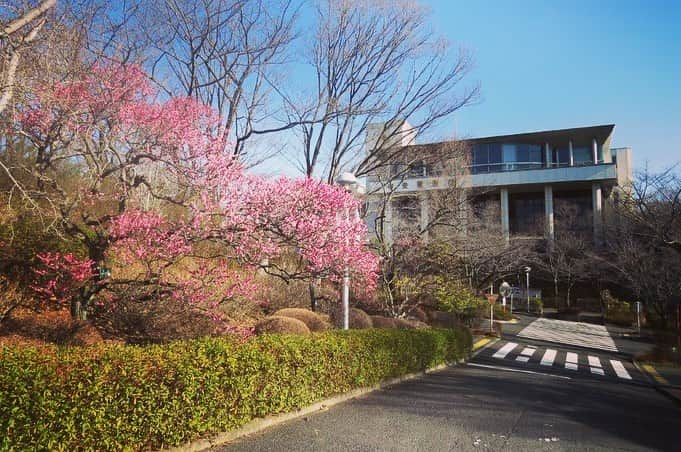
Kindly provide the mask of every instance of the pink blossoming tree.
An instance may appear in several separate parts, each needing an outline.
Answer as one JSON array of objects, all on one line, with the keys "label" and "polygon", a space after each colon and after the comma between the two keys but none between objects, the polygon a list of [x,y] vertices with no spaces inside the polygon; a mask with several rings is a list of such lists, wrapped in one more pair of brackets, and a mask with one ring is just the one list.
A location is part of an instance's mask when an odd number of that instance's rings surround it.
[{"label": "pink blossoming tree", "polygon": [[[70,80],[39,84],[28,97],[20,101],[11,133],[32,147],[31,168],[4,168],[30,205],[64,235],[82,244],[87,254],[79,258],[72,255],[46,254],[39,256],[37,293],[70,305],[74,317],[84,318],[93,301],[115,307],[116,298],[133,292],[157,303],[167,299],[181,300],[219,320],[222,302],[252,296],[256,287],[254,273],[260,269],[283,278],[338,277],[348,267],[362,287],[371,289],[375,283],[376,258],[365,246],[366,231],[363,222],[351,214],[358,206],[356,199],[339,188],[311,180],[266,179],[246,173],[233,156],[215,111],[191,98],[172,98],[158,101],[145,73],[136,66],[111,63],[95,65]],[[100,268],[113,265],[117,269],[112,276],[98,277]]]}]

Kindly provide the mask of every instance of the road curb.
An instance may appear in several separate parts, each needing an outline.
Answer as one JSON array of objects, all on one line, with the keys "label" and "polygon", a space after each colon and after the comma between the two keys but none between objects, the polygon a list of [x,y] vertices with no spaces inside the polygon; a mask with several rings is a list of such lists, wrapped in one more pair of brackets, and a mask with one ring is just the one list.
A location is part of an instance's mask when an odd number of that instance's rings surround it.
[{"label": "road curb", "polygon": [[483,337],[476,341],[473,345],[471,358],[476,356],[486,348],[500,340],[500,338],[496,337]]},{"label": "road curb", "polygon": [[295,411],[267,416],[263,418],[253,420],[234,430],[219,433],[207,438],[198,439],[182,446],[163,449],[163,451],[180,452],[197,452],[207,450],[213,447],[224,445],[239,438],[256,433],[274,426],[309,415],[324,411],[333,406],[399,383],[410,380],[465,362],[465,359],[446,363],[422,371],[406,374],[402,376],[385,380],[378,384],[368,387],[356,389],[336,396],[325,399]]},{"label": "road curb", "polygon": [[[659,375],[652,365],[646,364],[642,364],[634,359],[632,361],[634,365],[642,374],[646,376],[653,387],[657,392],[668,398],[680,408],[681,408],[681,397],[680,397],[671,391],[663,384],[658,380],[658,376],[664,382],[664,378]],[[649,371],[648,368],[652,369],[653,372]]]}]

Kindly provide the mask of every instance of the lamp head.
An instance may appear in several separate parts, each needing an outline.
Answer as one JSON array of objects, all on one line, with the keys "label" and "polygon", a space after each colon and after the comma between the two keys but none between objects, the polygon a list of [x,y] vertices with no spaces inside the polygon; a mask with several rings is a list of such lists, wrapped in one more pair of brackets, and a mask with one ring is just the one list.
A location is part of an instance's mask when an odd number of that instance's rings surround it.
[{"label": "lamp head", "polygon": [[344,172],[336,179],[336,183],[341,186],[347,189],[350,189],[358,185],[358,180],[356,176],[352,173],[348,172]]}]

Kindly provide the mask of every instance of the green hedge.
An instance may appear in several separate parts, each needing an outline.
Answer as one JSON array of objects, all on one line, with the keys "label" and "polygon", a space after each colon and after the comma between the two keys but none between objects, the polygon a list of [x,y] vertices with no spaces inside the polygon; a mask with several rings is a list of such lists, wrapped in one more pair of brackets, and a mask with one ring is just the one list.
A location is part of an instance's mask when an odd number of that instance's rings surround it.
[{"label": "green hedge", "polygon": [[469,330],[434,330],[391,330],[335,331],[307,336],[261,336],[240,345],[227,339],[205,339],[150,346],[105,345],[81,348],[50,347],[34,348],[7,346],[0,349],[0,449],[99,450],[156,448],[165,445],[179,445],[208,433],[234,429],[254,418],[295,409],[326,397],[356,388],[376,384],[381,380],[467,357],[472,349]]}]

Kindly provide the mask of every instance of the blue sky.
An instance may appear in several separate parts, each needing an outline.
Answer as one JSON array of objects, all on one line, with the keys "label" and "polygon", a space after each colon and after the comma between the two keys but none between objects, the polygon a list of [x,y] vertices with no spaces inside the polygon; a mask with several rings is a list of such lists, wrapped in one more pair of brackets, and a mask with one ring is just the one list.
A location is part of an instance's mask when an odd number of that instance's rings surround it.
[{"label": "blue sky", "polygon": [[469,79],[481,82],[482,97],[478,103],[459,112],[436,131],[445,138],[454,135],[471,137],[598,124],[616,123],[612,146],[632,146],[637,169],[648,163],[651,169],[658,170],[681,161],[681,1],[500,1],[424,0],[431,9],[435,30],[446,36],[455,48],[461,45],[473,51],[476,63]]}]

